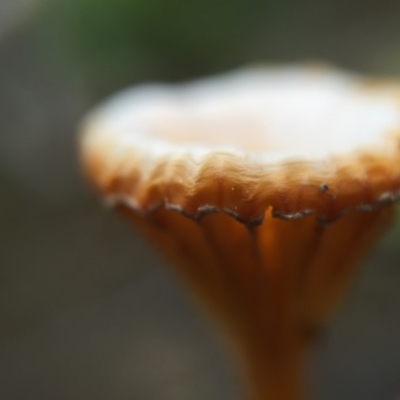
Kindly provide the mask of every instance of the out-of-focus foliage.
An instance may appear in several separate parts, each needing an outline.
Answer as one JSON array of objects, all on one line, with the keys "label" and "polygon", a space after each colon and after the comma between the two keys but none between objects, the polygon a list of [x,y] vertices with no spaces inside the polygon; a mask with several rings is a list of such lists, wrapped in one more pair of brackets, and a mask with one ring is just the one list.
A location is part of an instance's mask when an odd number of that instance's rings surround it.
[{"label": "out-of-focus foliage", "polygon": [[285,6],[283,2],[269,4],[262,1],[225,0],[219,1],[206,0],[201,2],[176,0],[167,1],[151,0],[130,1],[126,0],[81,0],[73,0],[66,2],[53,2],[45,11],[41,21],[42,35],[48,38],[61,40],[62,46],[84,70],[91,89],[96,92],[125,85],[135,80],[152,79],[182,79],[202,74],[233,67],[242,62],[243,54],[251,37],[255,36],[259,27],[265,24],[271,30],[279,24],[279,9]]},{"label": "out-of-focus foliage", "polygon": [[299,2],[291,0],[274,1],[256,0],[187,1],[181,0],[114,0],[54,0],[48,2],[39,23],[47,42],[60,51],[68,52],[85,71],[86,84],[99,95],[137,80],[150,79],[182,79],[232,68],[247,63],[263,61],[289,61],[313,59],[332,60],[345,66],[367,71],[382,70],[396,73],[399,59],[395,50],[399,44],[394,32],[397,28],[400,3],[388,0],[384,6],[378,7],[376,1],[327,1],[307,0]]}]

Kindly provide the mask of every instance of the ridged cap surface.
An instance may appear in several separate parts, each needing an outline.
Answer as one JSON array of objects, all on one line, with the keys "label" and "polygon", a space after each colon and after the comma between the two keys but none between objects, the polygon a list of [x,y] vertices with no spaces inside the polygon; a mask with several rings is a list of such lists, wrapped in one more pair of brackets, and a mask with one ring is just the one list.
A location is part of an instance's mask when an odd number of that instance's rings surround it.
[{"label": "ridged cap surface", "polygon": [[368,80],[334,70],[302,67],[250,69],[192,83],[179,85],[147,85],[123,92],[90,115],[84,124],[83,157],[89,177],[111,202],[127,203],[145,214],[161,206],[175,208],[196,219],[215,211],[225,211],[251,225],[259,223],[268,208],[272,207],[274,215],[289,219],[298,218],[313,213],[322,219],[332,219],[352,209],[370,210],[398,199],[400,187],[400,89],[398,84]]}]

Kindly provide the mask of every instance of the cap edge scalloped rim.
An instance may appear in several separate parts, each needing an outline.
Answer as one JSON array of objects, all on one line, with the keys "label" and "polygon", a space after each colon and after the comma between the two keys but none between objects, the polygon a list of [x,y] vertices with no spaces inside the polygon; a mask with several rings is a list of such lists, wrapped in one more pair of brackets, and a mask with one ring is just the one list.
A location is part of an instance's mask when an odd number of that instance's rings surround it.
[{"label": "cap edge scalloped rim", "polygon": [[124,206],[136,212],[143,217],[149,217],[159,210],[163,209],[175,212],[196,222],[200,222],[204,218],[210,215],[222,212],[251,229],[261,225],[264,221],[268,209],[272,208],[272,217],[277,218],[288,222],[314,216],[319,223],[324,224],[331,224],[352,211],[362,213],[368,213],[394,204],[400,200],[400,190],[396,192],[386,192],[381,195],[377,201],[369,204],[361,204],[355,207],[350,207],[341,211],[334,215],[329,215],[318,214],[312,209],[305,209],[292,213],[284,213],[274,208],[270,205],[265,207],[264,212],[257,217],[245,218],[235,211],[228,208],[207,204],[198,207],[195,214],[190,213],[182,205],[170,203],[166,200],[144,208],[133,198],[125,195],[111,195],[107,197],[104,202],[107,206],[112,207]]}]

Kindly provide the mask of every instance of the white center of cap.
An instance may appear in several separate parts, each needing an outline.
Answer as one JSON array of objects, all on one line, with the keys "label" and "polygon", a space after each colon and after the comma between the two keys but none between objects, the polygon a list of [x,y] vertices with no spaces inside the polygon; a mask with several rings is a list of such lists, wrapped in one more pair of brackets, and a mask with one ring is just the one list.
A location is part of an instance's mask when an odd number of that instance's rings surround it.
[{"label": "white center of cap", "polygon": [[262,154],[266,156],[291,157],[323,157],[378,143],[389,133],[400,126],[400,112],[393,95],[386,90],[365,90],[358,78],[340,73],[306,68],[281,68],[251,69],[183,85],[148,85],[126,91],[115,98],[100,110],[97,121],[103,130],[123,135],[128,142],[143,145],[143,140],[150,140],[149,146],[164,147],[167,152],[172,147],[191,152],[209,150],[228,149]]}]

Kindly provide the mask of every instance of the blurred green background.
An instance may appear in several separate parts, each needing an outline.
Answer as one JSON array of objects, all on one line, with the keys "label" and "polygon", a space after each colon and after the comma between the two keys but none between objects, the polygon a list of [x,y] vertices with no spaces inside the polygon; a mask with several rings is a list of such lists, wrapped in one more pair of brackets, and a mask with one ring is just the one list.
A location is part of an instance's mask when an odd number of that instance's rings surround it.
[{"label": "blurred green background", "polygon": [[[236,375],[215,332],[187,299],[179,283],[154,252],[124,221],[101,207],[82,179],[77,156],[77,130],[82,116],[96,103],[119,88],[145,81],[179,81],[224,71],[255,62],[288,62],[308,60],[322,60],[353,70],[380,75],[400,75],[400,2],[396,0],[307,0],[230,0],[0,0],[0,398],[7,400],[123,400],[127,399],[196,400],[240,399]],[[398,223],[376,250],[363,269],[346,304],[315,353],[313,360],[315,398],[325,400],[394,400],[400,393],[400,227]]]}]

